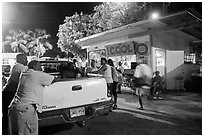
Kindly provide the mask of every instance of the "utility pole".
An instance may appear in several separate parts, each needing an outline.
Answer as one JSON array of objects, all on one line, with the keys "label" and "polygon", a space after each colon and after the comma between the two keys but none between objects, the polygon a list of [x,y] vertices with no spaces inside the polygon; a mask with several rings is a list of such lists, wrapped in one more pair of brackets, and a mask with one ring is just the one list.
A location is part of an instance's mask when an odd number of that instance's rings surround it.
[{"label": "utility pole", "polygon": [[163,2],[163,15],[164,17],[167,13],[167,8],[170,4],[170,2]]},{"label": "utility pole", "polygon": [[151,14],[152,7],[152,3],[150,2],[146,2],[145,9],[146,14],[145,19],[148,19]]}]

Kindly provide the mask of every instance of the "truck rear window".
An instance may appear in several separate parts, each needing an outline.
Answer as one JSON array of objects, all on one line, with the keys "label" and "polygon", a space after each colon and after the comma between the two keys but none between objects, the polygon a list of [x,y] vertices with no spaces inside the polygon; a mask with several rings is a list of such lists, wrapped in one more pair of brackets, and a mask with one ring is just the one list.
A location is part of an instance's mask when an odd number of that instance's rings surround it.
[{"label": "truck rear window", "polygon": [[66,63],[63,61],[40,61],[43,72],[45,72],[49,74],[56,75],[60,75],[60,72],[63,65],[63,63]]}]

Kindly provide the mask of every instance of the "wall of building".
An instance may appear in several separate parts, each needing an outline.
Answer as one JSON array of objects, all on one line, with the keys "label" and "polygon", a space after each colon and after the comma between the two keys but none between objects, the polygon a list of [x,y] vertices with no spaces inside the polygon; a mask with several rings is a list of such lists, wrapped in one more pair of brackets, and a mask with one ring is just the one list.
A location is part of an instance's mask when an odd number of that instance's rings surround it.
[{"label": "wall of building", "polygon": [[192,68],[193,70],[195,65],[192,66],[191,64],[191,69],[189,68],[189,64],[184,64],[184,55],[185,53],[189,53],[191,50],[190,44],[191,40],[191,36],[188,35],[178,30],[172,30],[170,31],[169,31],[158,33],[152,35],[152,46],[153,46],[152,50],[153,70],[157,69],[156,68],[155,56],[155,50],[158,49],[162,49],[166,50],[166,77],[167,89],[178,89],[179,87],[179,81],[177,80],[176,79],[183,77],[180,84],[181,88],[184,88],[184,81],[189,81],[190,79],[191,71]]},{"label": "wall of building", "polygon": [[152,36],[152,40],[153,44],[152,42],[153,47],[162,48],[162,49],[171,50],[185,50],[183,51],[188,52],[190,51],[190,47],[191,37],[188,35],[178,30],[173,30],[169,31],[166,31],[158,33],[153,34]]}]

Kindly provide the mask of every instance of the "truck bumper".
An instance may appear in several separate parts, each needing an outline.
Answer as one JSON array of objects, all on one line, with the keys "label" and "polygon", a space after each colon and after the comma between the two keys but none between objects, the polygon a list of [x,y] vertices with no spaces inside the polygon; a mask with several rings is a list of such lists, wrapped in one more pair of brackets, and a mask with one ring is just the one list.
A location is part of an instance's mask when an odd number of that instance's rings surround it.
[{"label": "truck bumper", "polygon": [[[111,100],[107,101],[94,104],[91,104],[80,106],[69,108],[62,109],[50,111],[43,112],[39,114],[39,125],[40,127],[47,126],[55,125],[59,124],[68,123],[74,123],[80,121],[84,121],[95,117],[98,116],[102,115],[107,114],[112,110],[113,102],[114,101]],[[84,107],[85,109],[85,115],[72,118],[71,119],[70,113],[70,109],[77,108],[79,107]]]}]

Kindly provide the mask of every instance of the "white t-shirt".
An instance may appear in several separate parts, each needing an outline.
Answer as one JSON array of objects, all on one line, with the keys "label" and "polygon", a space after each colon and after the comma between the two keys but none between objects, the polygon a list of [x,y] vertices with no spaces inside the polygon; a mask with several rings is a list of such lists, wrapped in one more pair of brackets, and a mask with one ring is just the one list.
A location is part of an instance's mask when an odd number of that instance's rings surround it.
[{"label": "white t-shirt", "polygon": [[29,104],[36,104],[37,106],[38,111],[41,112],[42,110],[42,104],[43,90],[44,86],[46,86],[50,85],[54,78],[54,76],[47,74],[41,71],[34,71],[33,69],[29,69],[23,73],[22,74],[20,79],[20,83],[19,88],[15,97],[16,98],[22,103]]},{"label": "white t-shirt", "polygon": [[115,67],[113,66],[111,67],[112,71],[112,75],[113,81],[118,82],[118,74]]},{"label": "white t-shirt", "polygon": [[112,73],[111,66],[107,64],[106,63],[107,68],[103,73],[103,75],[107,83],[113,83]]},{"label": "white t-shirt", "polygon": [[139,78],[143,77],[152,78],[152,71],[150,67],[148,65],[144,64],[139,64],[136,68],[134,72],[134,77]]},{"label": "white t-shirt", "polygon": [[122,77],[124,75],[122,75],[124,72],[124,68],[121,66],[119,66],[118,69],[119,70],[123,73],[118,72],[118,77]]}]

